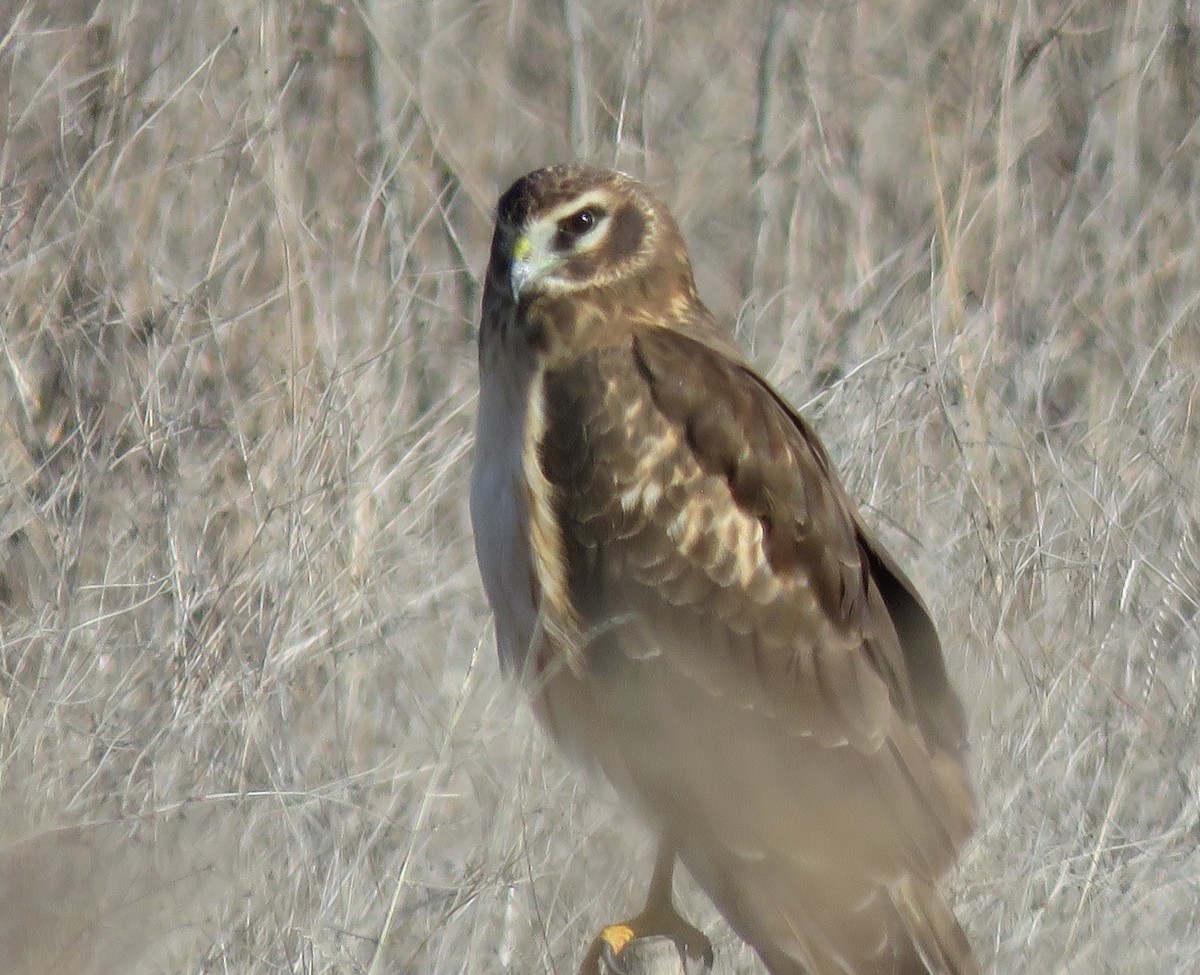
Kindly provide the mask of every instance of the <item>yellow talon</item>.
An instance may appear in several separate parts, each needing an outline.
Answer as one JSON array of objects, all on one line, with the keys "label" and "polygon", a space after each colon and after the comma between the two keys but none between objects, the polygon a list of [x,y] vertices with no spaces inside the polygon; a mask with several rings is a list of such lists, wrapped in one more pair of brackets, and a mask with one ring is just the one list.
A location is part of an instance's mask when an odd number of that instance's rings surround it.
[{"label": "yellow talon", "polygon": [[627,924],[619,923],[605,927],[599,935],[612,949],[615,954],[619,954],[624,947],[635,937],[635,931]]},{"label": "yellow talon", "polygon": [[673,944],[678,953],[680,961],[689,972],[710,973],[713,961],[712,943],[700,930],[685,920],[675,908],[672,896],[672,875],[675,858],[674,848],[665,841],[660,847],[645,907],[636,917],[605,926],[593,940],[578,971],[578,975],[608,975],[625,969],[623,964],[614,964],[633,941],[657,941],[667,940]]}]

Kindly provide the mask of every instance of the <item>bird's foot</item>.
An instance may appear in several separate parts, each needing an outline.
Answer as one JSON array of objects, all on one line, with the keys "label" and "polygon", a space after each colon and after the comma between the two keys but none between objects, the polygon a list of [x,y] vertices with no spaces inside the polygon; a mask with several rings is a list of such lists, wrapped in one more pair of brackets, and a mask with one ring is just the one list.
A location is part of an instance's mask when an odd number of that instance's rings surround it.
[{"label": "bird's foot", "polygon": [[713,965],[713,949],[710,941],[700,930],[683,919],[670,905],[651,908],[629,920],[606,926],[594,940],[579,971],[579,975],[704,975]]}]

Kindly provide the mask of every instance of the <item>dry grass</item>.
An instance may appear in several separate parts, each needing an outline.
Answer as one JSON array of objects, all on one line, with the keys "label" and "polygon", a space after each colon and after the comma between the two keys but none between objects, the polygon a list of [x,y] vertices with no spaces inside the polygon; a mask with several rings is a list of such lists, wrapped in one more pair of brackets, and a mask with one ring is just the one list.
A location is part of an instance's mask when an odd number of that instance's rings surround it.
[{"label": "dry grass", "polygon": [[[551,756],[514,690],[500,682],[473,561],[464,501],[474,386],[473,317],[495,193],[525,168],[579,154],[647,176],[680,213],[705,294],[794,401],[806,403],[855,492],[928,593],[972,716],[983,823],[953,881],[958,905],[980,954],[994,972],[1179,972],[1200,970],[1200,673],[1200,139],[1196,9],[1180,0],[821,3],[773,14],[770,5],[415,2],[294,3],[8,0],[0,12],[0,717],[0,957],[12,972],[567,972],[596,924],[636,901],[647,848],[606,794]],[[728,972],[757,969],[696,897]]]}]

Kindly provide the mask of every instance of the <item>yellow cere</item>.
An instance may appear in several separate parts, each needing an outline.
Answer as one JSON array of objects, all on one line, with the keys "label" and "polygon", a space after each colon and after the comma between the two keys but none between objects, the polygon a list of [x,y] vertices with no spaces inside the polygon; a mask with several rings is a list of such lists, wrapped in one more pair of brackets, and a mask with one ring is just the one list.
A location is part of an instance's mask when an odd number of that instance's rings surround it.
[{"label": "yellow cere", "polygon": [[518,237],[513,246],[512,254],[514,259],[518,261],[524,261],[529,254],[532,248],[531,242],[527,236],[523,235]]}]

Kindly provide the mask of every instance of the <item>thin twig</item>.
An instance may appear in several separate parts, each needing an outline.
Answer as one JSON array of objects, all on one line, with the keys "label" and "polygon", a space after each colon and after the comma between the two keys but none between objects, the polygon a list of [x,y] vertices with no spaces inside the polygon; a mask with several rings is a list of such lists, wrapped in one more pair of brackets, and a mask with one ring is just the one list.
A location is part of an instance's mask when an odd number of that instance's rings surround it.
[{"label": "thin twig", "polygon": [[582,23],[578,7],[574,0],[561,0],[568,40],[569,80],[568,131],[573,154],[580,158],[587,157],[589,150],[590,121],[587,116],[586,79],[586,69]]},{"label": "thin twig", "polygon": [[781,4],[772,10],[760,52],[758,64],[755,125],[750,150],[750,173],[754,204],[751,244],[747,251],[747,262],[743,272],[742,292],[744,302],[750,299],[757,277],[759,260],[767,216],[765,181],[767,169],[766,150],[773,99],[772,83],[778,58],[779,40],[786,10]]}]

